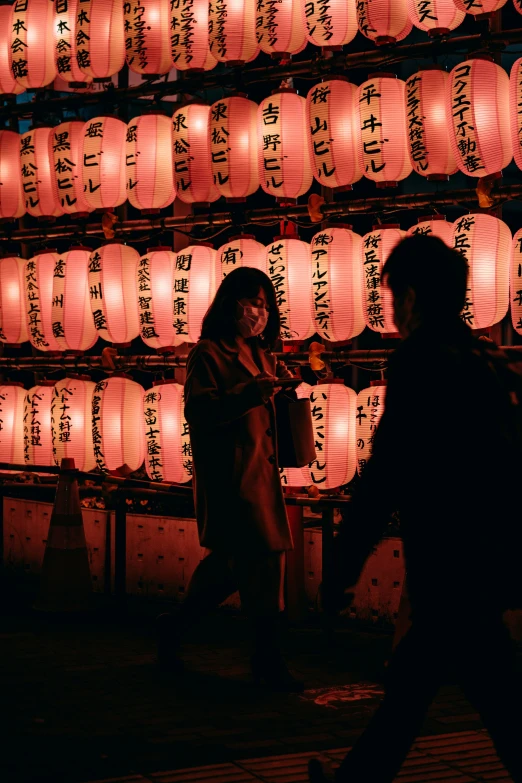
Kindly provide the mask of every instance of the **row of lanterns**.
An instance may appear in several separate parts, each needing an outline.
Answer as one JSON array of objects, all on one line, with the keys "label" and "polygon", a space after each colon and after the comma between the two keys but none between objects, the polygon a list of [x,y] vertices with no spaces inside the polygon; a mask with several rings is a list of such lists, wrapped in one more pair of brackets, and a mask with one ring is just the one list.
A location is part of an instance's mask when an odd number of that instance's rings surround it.
[{"label": "row of lanterns", "polygon": [[[152,349],[162,351],[199,340],[202,321],[223,276],[241,265],[263,270],[273,282],[281,317],[281,337],[284,342],[303,341],[315,335],[332,343],[350,341],[366,327],[383,334],[395,334],[391,293],[381,278],[382,268],[394,246],[407,234],[397,225],[380,225],[362,237],[341,225],[327,225],[312,238],[310,245],[295,236],[281,236],[266,247],[247,234],[233,238],[216,251],[205,243],[190,246],[175,254],[168,248],[156,247],[142,257],[130,246],[112,242],[95,251],[77,246],[62,255],[48,250],[26,261],[11,255],[0,259],[0,341],[15,345],[29,340],[36,349],[48,352],[83,352],[90,349],[99,337],[115,345],[126,345],[139,336]],[[423,219],[407,233],[431,233],[466,255],[470,270],[469,291],[462,317],[472,329],[485,329],[504,319],[510,303],[514,329],[522,335],[522,229],[512,238],[508,226],[496,217],[483,213],[466,215],[452,224],[441,218]]]},{"label": "row of lanterns", "polygon": [[[0,462],[14,464],[59,465],[64,457],[73,458],[78,469],[112,471],[126,465],[135,472],[144,463],[150,480],[186,483],[192,478],[192,454],[188,426],[184,416],[183,387],[173,382],[162,382],[146,390],[126,376],[115,375],[96,384],[83,376],[68,377],[58,382],[43,382],[27,391],[18,383],[0,385]],[[352,389],[336,383],[299,387],[299,395],[310,399],[317,459],[306,468],[281,471],[283,484],[289,486],[303,486],[314,484],[323,489],[329,489],[349,483],[357,471],[362,472],[371,453],[374,433],[384,408],[385,386],[381,383],[357,394]]]},{"label": "row of lanterns", "polygon": [[[335,189],[348,189],[364,175],[381,186],[392,186],[414,171],[430,179],[446,179],[458,170],[477,178],[499,172],[514,159],[522,169],[522,57],[513,65],[510,88],[507,73],[490,60],[474,58],[458,65],[448,74],[437,66],[419,71],[405,82],[392,76],[379,74],[357,87],[340,77],[322,82],[311,89],[306,99],[287,89],[265,98],[259,106],[245,97],[237,96],[221,99],[210,106],[194,103],[177,110],[172,119],[157,112],[140,116],[126,124],[111,116],[67,121],[54,128],[38,126],[20,136],[11,130],[0,131],[0,219],[16,219],[26,212],[41,219],[66,214],[85,215],[94,210],[112,210],[127,200],[142,212],[154,212],[171,205],[176,196],[186,203],[209,203],[219,198],[244,199],[260,187],[281,202],[292,202],[311,188],[313,176],[321,185]],[[511,100],[511,123],[506,107]]]}]

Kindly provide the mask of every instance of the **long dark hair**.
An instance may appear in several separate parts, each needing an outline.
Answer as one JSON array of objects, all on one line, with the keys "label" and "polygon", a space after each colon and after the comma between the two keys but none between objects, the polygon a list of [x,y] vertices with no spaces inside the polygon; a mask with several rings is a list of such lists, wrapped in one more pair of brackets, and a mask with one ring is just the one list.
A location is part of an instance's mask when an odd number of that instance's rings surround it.
[{"label": "long dark hair", "polygon": [[275,289],[269,277],[263,272],[255,268],[247,267],[239,267],[232,271],[223,279],[209,308],[202,322],[201,338],[216,341],[222,338],[234,339],[237,334],[236,315],[237,301],[244,298],[251,299],[257,297],[260,289],[264,290],[269,310],[268,322],[263,334],[268,348],[272,349],[280,334],[280,317],[276,299]]}]

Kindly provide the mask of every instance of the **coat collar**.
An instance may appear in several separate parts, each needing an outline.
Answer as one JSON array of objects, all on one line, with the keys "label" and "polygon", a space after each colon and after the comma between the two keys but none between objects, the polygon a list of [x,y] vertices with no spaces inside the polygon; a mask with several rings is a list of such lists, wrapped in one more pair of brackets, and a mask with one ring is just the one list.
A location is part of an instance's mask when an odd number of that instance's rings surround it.
[{"label": "coat collar", "polygon": [[239,362],[248,373],[255,377],[262,371],[272,374],[274,373],[274,366],[266,350],[257,343],[257,353],[262,367],[260,368],[252,358],[250,353],[243,345],[239,344],[234,340],[229,338],[220,338],[220,346],[227,352],[236,355]]}]

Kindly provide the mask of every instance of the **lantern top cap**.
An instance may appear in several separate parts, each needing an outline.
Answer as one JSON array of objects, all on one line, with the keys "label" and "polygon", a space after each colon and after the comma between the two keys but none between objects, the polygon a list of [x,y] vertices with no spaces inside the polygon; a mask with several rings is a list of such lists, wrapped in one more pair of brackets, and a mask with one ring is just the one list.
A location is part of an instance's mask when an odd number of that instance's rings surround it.
[{"label": "lantern top cap", "polygon": [[56,254],[58,253],[57,248],[44,248],[33,256],[34,257],[35,257],[48,254]]},{"label": "lantern top cap", "polygon": [[417,223],[433,221],[445,221],[447,220],[445,215],[439,214],[430,214],[432,215],[427,215],[418,217],[417,222]]},{"label": "lantern top cap", "polygon": [[400,224],[392,223],[383,223],[379,224],[374,224],[372,227],[372,231],[374,231],[382,229],[399,229],[400,231]]},{"label": "lantern top cap", "polygon": [[1,384],[0,383],[0,388],[9,387],[13,387],[24,388],[24,384],[22,382],[6,381]]},{"label": "lantern top cap", "polygon": [[155,387],[165,385],[176,385],[180,386],[175,379],[162,379],[158,380],[155,380],[152,385]]},{"label": "lantern top cap", "polygon": [[385,379],[381,379],[377,380],[371,380],[370,383],[370,387],[376,387],[381,386],[386,387],[387,385],[387,380]]},{"label": "lantern top cap", "polygon": [[256,239],[255,235],[251,234],[237,234],[230,237],[228,241],[237,241],[243,239],[256,240]]},{"label": "lantern top cap", "polygon": [[150,254],[154,252],[173,252],[172,247],[166,246],[154,246],[156,247],[151,247],[147,248],[147,254]]},{"label": "lantern top cap", "polygon": [[91,248],[79,244],[77,245],[71,245],[69,249],[69,252],[74,251],[86,251],[90,253],[92,253],[93,252]]},{"label": "lantern top cap", "polygon": [[388,78],[397,80],[397,75],[391,72],[383,72],[378,71],[368,74],[368,78],[366,81],[378,78]]},{"label": "lantern top cap", "polygon": [[298,95],[298,93],[297,89],[293,88],[292,88],[281,87],[271,91],[270,95],[283,94],[293,94]]},{"label": "lantern top cap", "polygon": [[69,380],[91,381],[91,377],[85,374],[75,373],[68,373],[66,377],[62,381],[58,381],[56,385],[58,385],[58,383],[63,383]]},{"label": "lantern top cap", "polygon": [[[214,249],[214,247],[211,243],[203,241],[197,241],[193,243],[192,247],[196,247],[196,248],[200,247],[204,247],[212,249]],[[184,251],[179,251],[182,252]]]},{"label": "lantern top cap", "polygon": [[353,225],[348,223],[331,221],[324,221],[321,225],[321,230],[339,228],[351,231],[353,231]]},{"label": "lantern top cap", "polygon": [[51,380],[42,380],[37,384],[31,388],[46,387],[54,387],[56,383],[55,381]]},{"label": "lantern top cap", "polygon": [[465,59],[470,60],[483,60],[489,62],[494,63],[494,59],[492,55],[485,53],[481,53],[477,54],[471,54]]},{"label": "lantern top cap", "polygon": [[434,71],[442,72],[447,73],[447,71],[445,67],[439,64],[432,64],[425,66],[419,67],[417,72]]},{"label": "lantern top cap", "polygon": [[180,111],[187,107],[192,105],[197,106],[209,107],[210,103],[199,98],[194,98],[192,99],[188,99],[177,104],[175,109],[173,115],[174,116]]},{"label": "lantern top cap", "polygon": [[301,241],[300,238],[297,233],[291,233],[289,234],[283,234],[275,236],[273,242],[269,244],[271,244],[284,240],[294,240]]}]

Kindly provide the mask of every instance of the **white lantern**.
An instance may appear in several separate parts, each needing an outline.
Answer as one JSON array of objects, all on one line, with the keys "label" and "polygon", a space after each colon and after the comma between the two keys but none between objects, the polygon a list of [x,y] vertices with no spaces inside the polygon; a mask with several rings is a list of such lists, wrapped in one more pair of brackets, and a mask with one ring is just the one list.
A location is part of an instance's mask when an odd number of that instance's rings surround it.
[{"label": "white lantern", "polygon": [[54,388],[51,409],[51,425],[53,452],[56,464],[60,466],[63,458],[73,458],[76,470],[89,471],[94,469],[96,465],[93,449],[91,420],[92,414],[92,398],[95,385],[88,377],[79,376],[66,378],[56,384]]},{"label": "white lantern", "polygon": [[360,476],[363,472],[372,453],[375,434],[385,408],[386,381],[370,381],[370,388],[364,389],[357,395],[356,414],[356,423],[357,471]]},{"label": "white lantern", "polygon": [[191,446],[188,425],[184,416],[184,402],[183,387],[171,380],[156,384],[144,394],[144,413],[146,449],[145,464],[148,476],[153,481],[164,481],[178,483],[185,483],[191,480],[193,471]]}]

